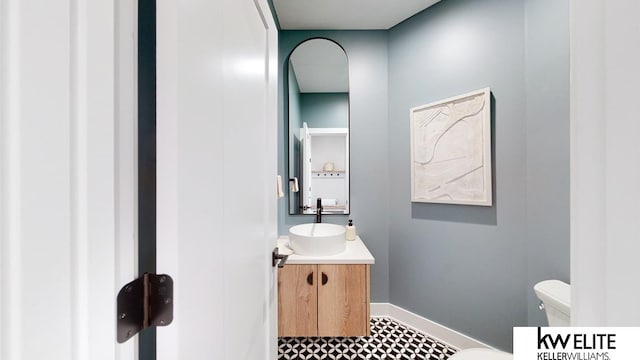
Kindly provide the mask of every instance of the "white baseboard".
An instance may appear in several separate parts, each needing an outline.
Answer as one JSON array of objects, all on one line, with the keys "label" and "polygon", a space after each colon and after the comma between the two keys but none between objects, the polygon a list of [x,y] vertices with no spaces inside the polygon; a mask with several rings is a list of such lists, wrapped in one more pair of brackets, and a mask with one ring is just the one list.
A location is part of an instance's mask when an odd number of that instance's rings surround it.
[{"label": "white baseboard", "polygon": [[430,320],[389,303],[370,303],[370,311],[372,317],[388,317],[405,325],[415,329],[452,346],[453,347],[460,350],[471,348],[482,348],[495,349],[484,343],[445,326]]}]

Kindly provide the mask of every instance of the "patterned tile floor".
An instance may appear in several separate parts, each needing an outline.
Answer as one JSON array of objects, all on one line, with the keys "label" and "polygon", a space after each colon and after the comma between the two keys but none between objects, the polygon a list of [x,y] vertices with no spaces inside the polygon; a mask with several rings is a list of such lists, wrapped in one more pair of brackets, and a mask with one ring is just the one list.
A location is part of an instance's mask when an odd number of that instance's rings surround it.
[{"label": "patterned tile floor", "polygon": [[335,360],[350,359],[374,359],[397,360],[403,359],[432,360],[442,360],[447,359],[456,352],[456,349],[405,326],[387,318],[371,318],[371,337],[331,337],[319,338],[289,337],[279,338],[278,355],[278,360],[327,359]]}]

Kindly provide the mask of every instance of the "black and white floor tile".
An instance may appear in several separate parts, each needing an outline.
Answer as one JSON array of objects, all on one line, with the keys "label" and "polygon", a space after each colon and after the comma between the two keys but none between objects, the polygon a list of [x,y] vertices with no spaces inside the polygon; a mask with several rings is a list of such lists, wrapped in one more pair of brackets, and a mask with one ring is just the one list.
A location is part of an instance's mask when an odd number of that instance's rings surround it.
[{"label": "black and white floor tile", "polygon": [[371,318],[371,337],[287,337],[279,338],[278,347],[278,360],[327,359],[335,360],[358,359],[370,359],[401,360],[407,359],[426,360],[442,360],[447,359],[457,351],[448,345],[387,318]]}]

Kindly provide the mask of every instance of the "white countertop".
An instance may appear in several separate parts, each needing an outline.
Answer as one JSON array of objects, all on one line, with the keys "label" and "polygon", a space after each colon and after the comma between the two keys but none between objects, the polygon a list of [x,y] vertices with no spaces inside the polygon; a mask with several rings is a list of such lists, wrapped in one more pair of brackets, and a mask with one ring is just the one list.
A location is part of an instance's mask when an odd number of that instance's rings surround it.
[{"label": "white countertop", "polygon": [[[346,249],[342,252],[338,254],[329,256],[310,256],[293,254],[289,255],[286,264],[368,264],[374,264],[375,260],[359,236],[358,235],[354,241],[346,241]],[[279,247],[288,245],[288,236],[281,236],[278,240],[278,245]]]}]

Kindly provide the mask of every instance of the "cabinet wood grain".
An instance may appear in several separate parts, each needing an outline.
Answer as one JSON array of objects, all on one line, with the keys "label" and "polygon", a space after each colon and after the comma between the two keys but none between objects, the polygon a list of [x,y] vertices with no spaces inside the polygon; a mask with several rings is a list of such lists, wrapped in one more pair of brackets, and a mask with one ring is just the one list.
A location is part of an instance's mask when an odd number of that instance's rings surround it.
[{"label": "cabinet wood grain", "polygon": [[320,282],[318,286],[318,336],[368,336],[370,331],[369,320],[369,265],[318,265],[318,275]]},{"label": "cabinet wood grain", "polygon": [[317,265],[286,265],[285,267],[278,269],[278,336],[317,336],[317,319],[318,315],[317,308]]}]

